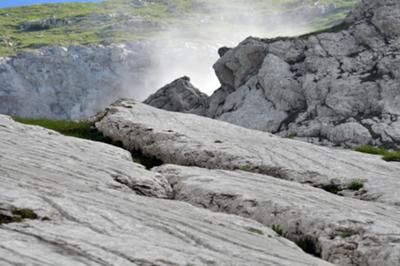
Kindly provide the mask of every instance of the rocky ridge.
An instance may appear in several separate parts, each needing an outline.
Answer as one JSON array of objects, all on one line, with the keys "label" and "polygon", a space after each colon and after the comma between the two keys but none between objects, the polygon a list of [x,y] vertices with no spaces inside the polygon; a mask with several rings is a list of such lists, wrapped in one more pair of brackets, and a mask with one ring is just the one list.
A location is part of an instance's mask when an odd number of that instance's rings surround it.
[{"label": "rocky ridge", "polygon": [[233,214],[253,219],[273,229],[283,236],[295,242],[308,252],[337,265],[394,265],[400,260],[400,247],[397,243],[399,210],[398,192],[400,184],[400,164],[385,162],[376,156],[350,151],[322,147],[307,143],[278,137],[264,132],[242,128],[228,123],[195,115],[164,111],[133,101],[123,100],[115,103],[98,116],[96,126],[102,133],[115,141],[121,141],[126,149],[132,151],[139,150],[149,157],[155,157],[169,164],[151,169],[168,180],[173,191],[172,199],[188,202],[196,206],[219,212]]},{"label": "rocky ridge", "polygon": [[393,148],[400,148],[400,102],[398,86],[400,82],[398,72],[399,46],[400,5],[398,1],[390,0],[381,1],[363,0],[343,23],[323,32],[292,38],[263,39],[248,38],[233,49],[223,49],[220,58],[213,67],[222,85],[209,99],[209,109],[204,115],[249,128],[260,130],[324,145],[351,147],[365,143]]},{"label": "rocky ridge", "polygon": [[[396,265],[400,259],[399,232],[400,215],[398,197],[400,164],[386,162],[374,156],[350,151],[334,149],[278,137],[264,132],[242,128],[228,123],[195,115],[164,111],[134,101],[120,100],[95,117],[96,126],[103,134],[123,143],[125,149],[161,159],[169,163],[149,170],[133,162],[129,152],[110,145],[63,136],[55,132],[37,127],[18,124],[8,117],[0,116],[0,174],[2,184],[0,196],[0,254],[7,266],[22,263],[46,263],[52,265],[88,264],[93,265],[169,265],[327,265],[333,264],[347,266],[360,265],[383,266]],[[14,220],[15,210],[29,210],[36,215],[31,218]],[[329,262],[324,262],[301,251],[293,242],[307,252]],[[354,181],[361,182],[361,186],[351,187]]]}]

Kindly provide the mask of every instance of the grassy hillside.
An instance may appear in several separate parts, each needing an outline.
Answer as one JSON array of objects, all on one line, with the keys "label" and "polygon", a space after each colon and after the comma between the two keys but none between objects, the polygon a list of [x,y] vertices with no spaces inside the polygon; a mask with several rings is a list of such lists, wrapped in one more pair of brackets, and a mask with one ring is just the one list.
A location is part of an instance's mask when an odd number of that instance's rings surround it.
[{"label": "grassy hillside", "polygon": [[[70,3],[37,5],[22,7],[0,9],[0,55],[11,55],[25,49],[30,49],[51,44],[60,44],[64,45],[126,41],[147,37],[166,24],[189,17],[195,17],[207,14],[207,10],[202,8],[204,4],[221,5],[231,9],[237,3],[245,4],[247,0],[221,0],[217,1],[205,0],[173,0],[149,1],[142,6],[138,5],[138,1],[130,0],[108,0],[98,3]],[[273,13],[283,12],[304,5],[298,0],[253,0],[267,16]],[[313,19],[316,29],[329,26],[333,22],[344,17],[346,13],[356,0],[322,0],[318,2],[335,3],[340,7],[337,12],[328,17]],[[123,23],[134,17],[142,18],[147,28],[144,30],[139,27],[124,27]],[[39,20],[45,19],[53,20],[55,25],[49,26]],[[308,0],[309,3],[314,3],[314,0]]]}]

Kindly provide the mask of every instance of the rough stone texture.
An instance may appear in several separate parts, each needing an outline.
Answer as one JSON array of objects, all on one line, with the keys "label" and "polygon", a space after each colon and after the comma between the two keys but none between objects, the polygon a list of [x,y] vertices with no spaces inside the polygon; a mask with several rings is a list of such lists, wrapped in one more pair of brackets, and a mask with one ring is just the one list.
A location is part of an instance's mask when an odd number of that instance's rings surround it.
[{"label": "rough stone texture", "polygon": [[192,113],[200,115],[205,115],[208,108],[208,96],[201,92],[190,83],[190,78],[186,77],[181,78],[176,80],[162,88],[145,100],[144,103],[154,107],[170,111],[182,112],[187,113]]},{"label": "rough stone texture", "polygon": [[153,170],[168,178],[174,190],[174,199],[189,202],[197,206],[206,208],[218,212],[223,212],[251,218],[273,228],[291,240],[298,242],[308,239],[314,246],[314,252],[326,260],[338,265],[352,265],[387,266],[398,265],[400,261],[400,208],[391,207],[381,204],[340,197],[318,189],[292,182],[281,180],[268,176],[239,171],[210,170],[201,168],[166,165]]},{"label": "rough stone texture", "polygon": [[348,18],[344,23],[326,32],[297,38],[260,39],[248,38],[235,48],[228,51],[221,57],[214,67],[224,91],[229,91],[229,94],[216,92],[209,101],[220,104],[216,107],[212,103],[208,116],[246,127],[276,133],[285,136],[295,136],[300,139],[315,143],[349,147],[365,143],[400,148],[399,122],[400,110],[399,82],[400,78],[398,67],[399,60],[400,34],[400,2],[396,0],[364,0]]},{"label": "rough stone texture", "polygon": [[145,54],[150,51],[145,43],[136,42],[129,46],[119,45],[102,46],[98,45],[59,47],[48,47],[38,51],[23,53],[16,57],[6,58],[0,58],[0,113],[28,117],[78,118],[92,115],[100,111],[106,106],[121,97],[139,97],[137,90],[131,87],[132,81],[137,82],[139,76],[144,74],[144,69],[150,64]]},{"label": "rough stone texture", "polygon": [[[353,194],[353,196],[366,200],[380,201],[395,205],[400,205],[398,193],[400,189],[400,164],[386,162],[376,156],[350,151],[322,147],[299,141],[277,137],[265,132],[247,129],[223,122],[195,115],[163,111],[134,101],[122,100],[109,107],[104,113],[98,116],[96,125],[99,130],[116,141],[121,141],[127,150],[141,150],[144,154],[156,157],[167,163],[208,168],[229,169],[239,169],[257,172],[280,178],[309,184],[318,187],[336,186],[339,190],[344,189],[354,180],[362,180],[365,184],[364,189]],[[343,191],[346,195],[350,191]]]},{"label": "rough stone texture", "polygon": [[[175,201],[138,196],[142,194],[158,197],[164,197],[171,191],[165,179],[158,174],[151,172],[132,162],[129,153],[118,148],[104,144],[64,137],[52,131],[36,127],[19,125],[6,116],[0,116],[0,214],[8,213],[13,208],[29,208],[39,215],[38,219],[0,225],[0,265],[174,265],[319,265],[330,265],[303,252],[291,242],[278,236],[270,229],[254,221],[237,216],[215,213]],[[118,178],[129,179],[133,185],[129,188],[121,183]]]}]

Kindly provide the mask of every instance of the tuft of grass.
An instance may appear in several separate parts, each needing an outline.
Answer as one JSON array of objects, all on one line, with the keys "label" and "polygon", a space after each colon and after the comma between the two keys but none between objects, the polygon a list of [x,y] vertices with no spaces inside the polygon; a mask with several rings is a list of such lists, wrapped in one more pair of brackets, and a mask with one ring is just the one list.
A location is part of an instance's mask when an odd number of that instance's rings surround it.
[{"label": "tuft of grass", "polygon": [[282,228],[281,229],[280,225],[272,225],[272,230],[273,230],[280,236],[284,236],[284,232]]},{"label": "tuft of grass", "polygon": [[347,188],[354,191],[357,191],[363,188],[364,186],[364,184],[362,180],[353,180],[348,186]]},{"label": "tuft of grass", "polygon": [[383,160],[390,162],[391,161],[400,162],[400,151],[396,151],[392,152],[388,152],[383,156]]},{"label": "tuft of grass", "polygon": [[264,235],[264,232],[261,230],[256,228],[250,227],[248,227],[247,230],[252,233],[262,235]]},{"label": "tuft of grass", "polygon": [[[15,117],[13,119],[17,122],[25,124],[39,126],[56,131],[66,136],[68,136],[100,142],[112,145],[118,147],[123,148],[123,143],[119,141],[113,141],[110,137],[105,137],[102,133],[98,131],[93,123],[86,121],[59,120],[57,119],[29,118]],[[132,151],[131,153],[134,162],[144,165],[148,169],[158,166],[162,165],[164,163],[157,158],[145,156],[142,152],[138,151]]]},{"label": "tuft of grass", "polygon": [[32,210],[24,208],[17,208],[11,211],[14,216],[18,216],[22,218],[23,219],[38,219],[38,215]]},{"label": "tuft of grass", "polygon": [[349,228],[346,228],[338,230],[339,231],[339,235],[344,239],[352,236],[357,234],[358,233],[354,230]]},{"label": "tuft of grass", "polygon": [[322,189],[328,192],[333,194],[337,194],[341,191],[343,190],[339,185],[335,184],[331,184],[333,183],[325,185],[324,185],[320,187]]},{"label": "tuft of grass", "polygon": [[21,222],[25,219],[29,219],[34,220],[39,218],[37,214],[32,210],[24,208],[16,208],[11,210],[11,214],[10,215],[2,213],[0,213],[0,224],[17,223]]},{"label": "tuft of grass", "polygon": [[362,145],[361,145],[355,148],[354,150],[359,152],[371,154],[376,155],[384,155],[387,151],[383,148],[373,146],[366,144]]},{"label": "tuft of grass", "polygon": [[239,170],[248,172],[252,172],[252,167],[248,165],[244,165],[240,166],[236,169]]},{"label": "tuft of grass", "polygon": [[400,162],[400,151],[390,151],[385,149],[381,147],[377,147],[365,144],[366,145],[361,145],[355,148],[355,151],[376,155],[382,155],[383,160],[390,162],[393,161]]},{"label": "tuft of grass", "polygon": [[52,119],[34,118],[30,118],[14,117],[13,119],[17,122],[30,125],[34,125],[39,126],[56,131],[66,136],[75,137],[85,139],[112,144],[112,140],[106,137],[95,128],[94,124],[87,121],[80,121],[64,120]]}]

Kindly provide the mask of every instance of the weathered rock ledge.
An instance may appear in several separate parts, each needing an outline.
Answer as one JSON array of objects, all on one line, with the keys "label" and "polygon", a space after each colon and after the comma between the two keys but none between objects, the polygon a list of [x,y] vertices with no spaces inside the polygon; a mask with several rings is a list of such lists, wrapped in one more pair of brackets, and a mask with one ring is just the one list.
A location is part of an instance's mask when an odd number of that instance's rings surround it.
[{"label": "weathered rock ledge", "polygon": [[[146,170],[141,166],[132,162],[130,155],[127,151],[108,145],[61,136],[57,133],[37,127],[21,125],[4,116],[0,116],[0,222],[0,265],[142,265],[288,265],[332,265],[304,253],[293,243],[279,236],[269,228],[249,219],[231,215],[213,213],[184,203],[162,199],[170,194],[171,188],[163,176]],[[4,219],[16,208],[28,209],[38,216],[31,219]]]},{"label": "weathered rock ledge", "polygon": [[[96,124],[97,128],[105,135],[116,141],[121,141],[127,150],[140,150],[146,155],[155,157],[166,163],[217,169],[233,170],[237,169],[261,173],[279,178],[328,189],[332,187],[341,190],[343,194],[365,200],[382,202],[392,205],[400,205],[398,194],[400,187],[400,164],[395,162],[389,163],[376,156],[345,150],[329,148],[289,139],[278,137],[268,133],[244,128],[224,122],[195,115],[164,111],[130,100],[121,100],[110,106],[103,114],[99,115],[99,120]],[[355,192],[349,191],[347,186],[357,179],[364,183],[363,189]]]},{"label": "weathered rock ledge", "polygon": [[282,235],[294,241],[311,253],[337,265],[397,265],[400,259],[400,209],[379,204],[341,197],[308,186],[282,180],[268,176],[239,171],[210,170],[202,168],[166,165],[153,170],[168,178],[174,189],[174,199],[191,203],[197,206],[221,212],[239,215],[253,219],[273,228]]}]

